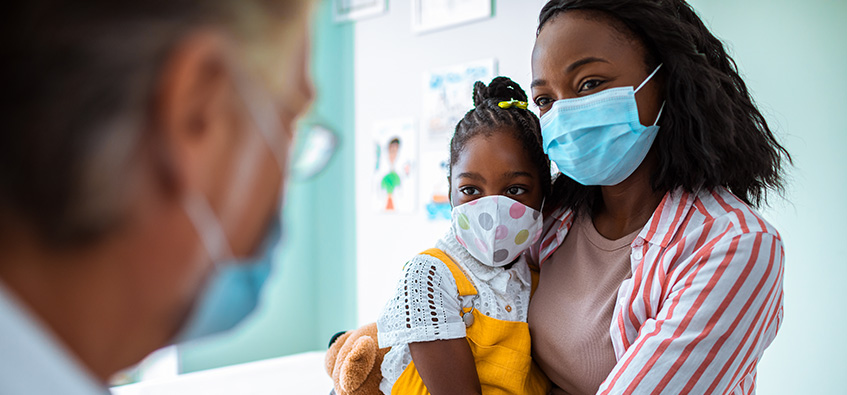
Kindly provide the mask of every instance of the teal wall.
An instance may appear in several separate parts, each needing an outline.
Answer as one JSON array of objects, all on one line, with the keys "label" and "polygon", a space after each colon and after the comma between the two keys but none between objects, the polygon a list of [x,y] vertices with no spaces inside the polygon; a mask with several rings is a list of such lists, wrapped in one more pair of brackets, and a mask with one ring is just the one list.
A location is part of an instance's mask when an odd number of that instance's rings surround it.
[{"label": "teal wall", "polygon": [[230,333],[179,347],[180,372],[188,372],[307,351],[325,349],[329,338],[336,331],[354,328],[356,313],[355,290],[355,259],[356,253],[354,191],[353,25],[332,23],[331,1],[323,0],[316,11],[313,33],[312,71],[317,95],[310,114],[303,122],[304,127],[318,123],[337,133],[340,139],[340,150],[322,173],[310,180],[290,180],[284,217],[286,240],[276,260],[276,271],[268,283],[262,304],[256,314],[241,326]]},{"label": "teal wall", "polygon": [[847,306],[843,297],[847,275],[847,245],[841,232],[847,221],[847,124],[843,121],[847,108],[847,2],[840,0],[815,0],[799,1],[777,0],[696,0],[691,2],[715,34],[727,42],[748,84],[770,124],[793,157],[796,165],[790,170],[786,199],[772,198],[772,207],[762,210],[765,217],[777,227],[783,238],[786,250],[784,323],[776,339],[759,364],[758,392],[764,394],[828,394],[845,393],[843,379],[847,369],[847,343],[841,340],[847,325]]}]

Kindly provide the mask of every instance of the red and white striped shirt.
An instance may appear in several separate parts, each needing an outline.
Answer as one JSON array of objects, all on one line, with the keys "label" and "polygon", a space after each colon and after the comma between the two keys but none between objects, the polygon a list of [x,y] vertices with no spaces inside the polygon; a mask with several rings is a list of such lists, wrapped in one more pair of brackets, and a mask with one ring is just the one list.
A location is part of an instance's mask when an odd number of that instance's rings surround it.
[{"label": "red and white striped shirt", "polygon": [[[679,190],[666,194],[650,219],[631,245],[631,277],[620,285],[610,328],[610,334],[617,360],[615,367],[599,389],[598,394],[755,394],[756,366],[766,348],[776,336],[783,316],[783,285],[784,251],[779,233],[751,208],[724,188],[689,193]],[[545,220],[545,235],[531,253],[541,265],[561,245],[573,222],[573,212],[561,209]]]}]

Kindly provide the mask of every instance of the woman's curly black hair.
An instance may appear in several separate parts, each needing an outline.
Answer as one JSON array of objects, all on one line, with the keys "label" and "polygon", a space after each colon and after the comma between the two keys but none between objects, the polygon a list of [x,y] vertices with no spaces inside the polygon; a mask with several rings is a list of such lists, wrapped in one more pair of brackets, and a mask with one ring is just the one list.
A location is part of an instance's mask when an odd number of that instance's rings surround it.
[{"label": "woman's curly black hair", "polygon": [[[574,10],[588,11],[610,19],[616,29],[625,30],[645,47],[645,68],[648,72],[663,63],[658,75],[663,81],[663,94],[666,104],[659,124],[661,128],[652,147],[659,161],[651,180],[655,191],[669,191],[681,187],[688,191],[704,188],[725,187],[747,204],[759,206],[766,201],[767,189],[783,192],[783,162],[791,163],[791,157],[775,138],[764,117],[757,108],[733,60],[727,53],[722,42],[710,32],[692,8],[684,0],[551,0],[540,11],[538,32],[557,15]],[[566,176],[558,176],[553,187],[553,199],[558,205],[578,210],[592,210],[599,198],[599,187],[582,185]]]},{"label": "woman's curly black hair", "polygon": [[514,100],[525,102],[529,99],[524,91],[518,84],[507,77],[500,76],[493,79],[488,86],[479,80],[474,84],[473,99],[475,107],[466,113],[464,117],[458,123],[450,143],[450,159],[448,169],[448,182],[452,183],[452,169],[465,145],[471,138],[478,135],[491,136],[495,131],[507,128],[513,131],[513,135],[522,145],[536,169],[540,178],[543,196],[548,196],[551,190],[551,179],[550,162],[547,155],[543,152],[539,118],[529,110],[513,106],[504,109],[499,106],[499,102]]}]

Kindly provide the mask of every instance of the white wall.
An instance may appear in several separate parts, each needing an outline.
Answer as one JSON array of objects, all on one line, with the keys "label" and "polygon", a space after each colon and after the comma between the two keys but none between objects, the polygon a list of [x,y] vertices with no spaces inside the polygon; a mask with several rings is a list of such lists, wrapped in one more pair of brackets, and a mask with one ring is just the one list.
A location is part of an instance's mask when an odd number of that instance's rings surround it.
[{"label": "white wall", "polygon": [[434,246],[435,241],[449,228],[449,222],[428,222],[421,207],[414,214],[378,214],[371,209],[371,130],[375,121],[394,118],[421,118],[424,73],[430,70],[493,57],[497,59],[499,74],[509,76],[528,90],[530,79],[530,55],[534,40],[538,14],[544,0],[524,0],[496,1],[494,18],[418,35],[411,30],[411,0],[389,1],[389,12],[385,15],[357,22],[355,33],[356,158],[356,182],[358,282],[358,315],[360,323],[374,321],[393,291],[404,263],[417,253]]},{"label": "white wall", "polygon": [[[762,213],[780,230],[786,245],[785,300],[785,320],[781,331],[759,365],[759,394],[832,394],[845,392],[840,380],[847,371],[847,344],[840,337],[847,327],[847,306],[844,301],[847,276],[847,245],[841,232],[847,221],[847,153],[847,128],[842,120],[847,109],[847,23],[847,1],[833,0],[697,0],[692,3],[716,35],[727,42],[765,116],[795,159],[795,167],[791,169],[786,201],[776,197]],[[499,73],[510,76],[527,89],[530,78],[529,64],[537,17],[544,0],[496,0],[496,16],[489,20],[423,35],[410,33],[410,0],[389,1],[389,14],[357,23],[355,30],[356,166],[358,292],[359,322],[373,321],[391,292],[403,263],[418,252],[431,246],[448,225],[427,223],[422,212],[412,215],[375,215],[370,208],[369,157],[369,130],[375,120],[398,117],[421,118],[422,73],[430,69],[490,57],[499,59]]]}]

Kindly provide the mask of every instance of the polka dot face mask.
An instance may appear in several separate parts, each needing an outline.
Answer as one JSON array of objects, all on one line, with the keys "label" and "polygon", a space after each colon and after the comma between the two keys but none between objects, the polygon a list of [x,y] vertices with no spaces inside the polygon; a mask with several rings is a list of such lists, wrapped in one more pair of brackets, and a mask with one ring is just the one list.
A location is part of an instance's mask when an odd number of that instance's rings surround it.
[{"label": "polka dot face mask", "polygon": [[492,195],[483,197],[461,205],[454,207],[452,211],[452,225],[458,242],[475,258],[487,266],[500,267],[512,262],[541,237],[543,222],[541,213],[521,203],[502,195]]}]

